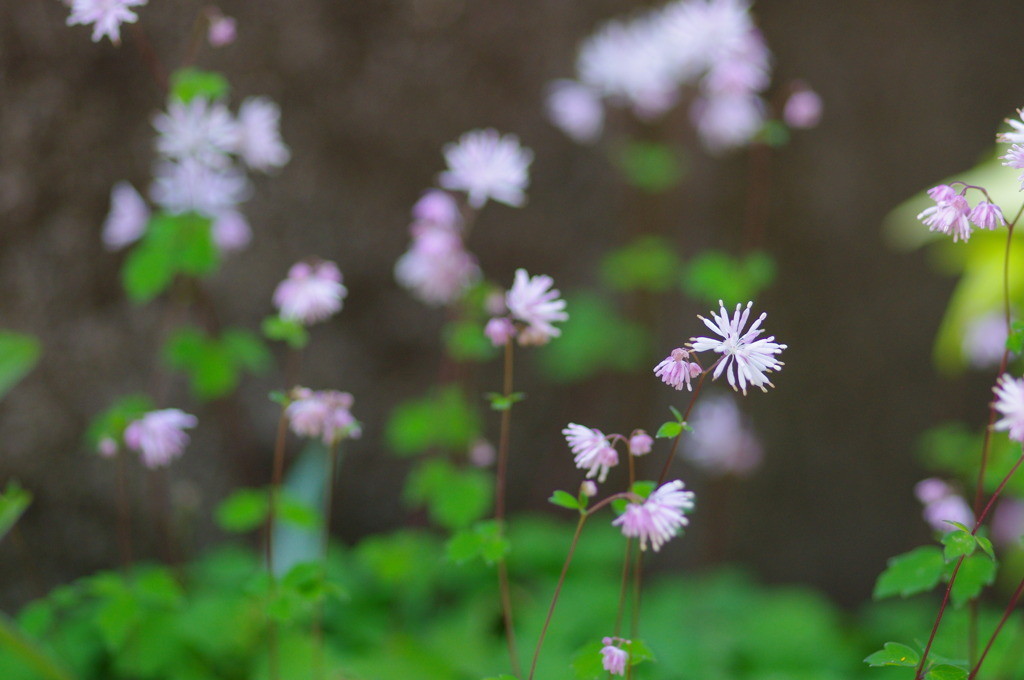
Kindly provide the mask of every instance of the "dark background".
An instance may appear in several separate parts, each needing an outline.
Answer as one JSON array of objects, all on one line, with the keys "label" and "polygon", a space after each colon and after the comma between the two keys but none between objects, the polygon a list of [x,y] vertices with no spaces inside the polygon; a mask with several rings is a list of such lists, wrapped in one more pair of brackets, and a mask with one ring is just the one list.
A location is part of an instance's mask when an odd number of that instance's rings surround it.
[{"label": "dark background", "polygon": [[[665,233],[687,255],[710,245],[735,251],[750,179],[745,152],[715,160],[695,151],[687,186],[654,199],[624,188],[603,150],[574,145],[545,120],[543,92],[549,79],[571,76],[577,44],[602,21],[647,4],[617,0],[289,0],[222,3],[240,27],[234,46],[202,52],[198,65],[224,72],[232,83],[232,109],[246,96],[264,94],[279,102],[292,160],[276,177],[256,178],[256,196],[243,208],[257,233],[251,248],[231,258],[208,288],[225,322],[254,328],[271,311],[270,295],[292,262],[311,254],[338,261],[350,292],[341,315],[315,329],[303,377],[313,387],[351,390],[366,431],[345,463],[334,526],[346,542],[409,520],[398,498],[405,468],[388,453],[380,435],[388,412],[399,400],[421,395],[437,374],[442,313],[420,305],[394,283],[391,267],[407,245],[408,210],[444,167],[440,149],[469,128],[488,127],[517,134],[535,152],[528,205],[520,211],[491,203],[482,213],[469,244],[490,279],[509,284],[515,267],[551,274],[564,291],[597,284],[600,256],[638,233]],[[764,246],[779,260],[779,279],[757,302],[770,333],[789,345],[775,390],[745,400],[767,449],[766,464],[756,476],[732,487],[729,521],[706,514],[725,503],[709,499],[684,544],[674,545],[664,563],[695,560],[696,546],[716,544],[716,558],[742,561],[770,582],[807,582],[849,603],[865,599],[886,558],[929,538],[911,488],[924,474],[913,454],[915,438],[925,427],[952,416],[983,423],[992,375],[940,380],[930,365],[931,343],[953,282],[930,271],[922,253],[893,253],[882,244],[880,221],[902,199],[973,163],[990,145],[1000,121],[1024,103],[1024,60],[1018,48],[1024,4],[992,1],[807,2],[770,0],[753,9],[775,58],[774,83],[805,78],[825,99],[825,120],[772,156]],[[133,307],[117,279],[123,255],[104,252],[99,237],[111,186],[122,178],[147,187],[152,159],[152,115],[164,104],[128,30],[121,48],[89,42],[89,28],[64,26],[68,10],[57,1],[1,0],[0,25],[0,327],[39,335],[45,351],[43,363],[0,404],[0,483],[15,477],[35,494],[35,503],[0,551],[0,604],[10,608],[67,579],[116,564],[113,467],[86,448],[81,437],[91,418],[120,395],[150,389],[161,330],[162,304]],[[531,398],[516,410],[510,499],[513,509],[541,508],[553,488],[571,488],[578,478],[558,431],[570,420],[612,431],[657,427],[668,404],[686,402],[649,376],[608,375],[570,387],[545,387],[528,352],[521,352],[519,381]],[[237,399],[199,406],[176,379],[166,401],[201,417],[191,445],[163,482],[196,530],[190,550],[218,540],[209,511],[232,485],[266,483],[277,409],[264,397],[281,379],[272,375],[245,383]],[[169,66],[179,61],[200,2],[154,2],[138,11],[154,51]],[[658,300],[659,348],[649,365],[701,329],[693,314],[708,311],[674,293]],[[138,553],[157,557],[146,501],[164,484],[139,472],[132,475]],[[687,118],[682,111],[645,134],[677,137]],[[496,367],[482,368],[480,391],[498,388]],[[699,474],[679,468],[698,491],[713,490]]]}]

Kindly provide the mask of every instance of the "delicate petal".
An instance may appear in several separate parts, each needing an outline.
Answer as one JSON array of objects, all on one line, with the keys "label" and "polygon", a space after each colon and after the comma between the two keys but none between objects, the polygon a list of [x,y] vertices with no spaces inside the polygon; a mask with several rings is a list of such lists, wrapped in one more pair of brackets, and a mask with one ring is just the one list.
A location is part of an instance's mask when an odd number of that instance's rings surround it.
[{"label": "delicate petal", "polygon": [[666,384],[680,391],[685,386],[688,391],[692,391],[691,380],[702,372],[700,365],[689,361],[689,354],[684,348],[675,348],[668,357],[655,366],[654,373]]},{"label": "delicate petal", "polygon": [[766,316],[763,312],[745,332],[744,329],[749,318],[752,301],[744,308],[738,303],[731,320],[721,300],[719,314],[712,313],[713,321],[698,316],[710,330],[721,338],[701,337],[690,338],[690,346],[693,351],[713,351],[723,355],[713,373],[713,379],[717,379],[724,372],[730,385],[745,395],[748,384],[767,392],[765,385],[772,386],[766,374],[782,369],[783,363],[774,358],[788,346],[774,342],[774,336],[757,339],[765,331],[759,327]]},{"label": "delicate petal", "polygon": [[693,464],[715,475],[735,474],[740,476],[750,474],[759,466],[763,457],[763,450],[748,422],[744,419],[734,399],[725,395],[713,395],[703,399],[696,404],[689,422],[693,432],[684,440],[683,454]]},{"label": "delicate petal", "polygon": [[149,412],[139,419],[129,424],[124,433],[124,439],[127,446],[140,454],[143,464],[152,469],[166,465],[181,455],[190,438],[183,430],[195,427],[198,423],[197,418],[178,409],[164,409]]},{"label": "delicate petal", "polygon": [[574,461],[578,469],[588,469],[587,479],[597,477],[600,483],[604,482],[610,468],[618,464],[618,456],[615,448],[611,446],[607,438],[600,430],[588,428],[579,424],[571,423],[562,431],[571,450],[574,454]]},{"label": "delicate petal", "polygon": [[130,183],[121,181],[112,188],[110,211],[104,222],[102,234],[102,239],[105,247],[109,250],[117,250],[138,240],[144,234],[150,215],[149,208],[142,197]]},{"label": "delicate petal", "polygon": [[525,269],[517,269],[513,285],[506,294],[506,304],[513,317],[528,324],[528,328],[523,331],[529,333],[530,340],[537,344],[542,344],[551,338],[560,336],[561,332],[553,323],[567,320],[569,315],[565,312],[566,302],[559,298],[560,291],[552,288],[553,282],[550,276],[542,275],[530,277]]},{"label": "delicate petal", "polygon": [[264,172],[284,166],[290,159],[290,151],[281,138],[279,129],[280,109],[276,103],[266,97],[250,97],[243,102],[239,110],[233,149],[250,168]]},{"label": "delicate petal", "polygon": [[684,483],[678,479],[660,486],[642,503],[630,503],[624,513],[612,522],[613,526],[620,526],[623,534],[628,537],[639,537],[641,550],[646,550],[648,540],[656,553],[662,545],[680,532],[683,527],[688,525],[689,521],[684,513],[694,508],[694,492],[684,490]]},{"label": "delicate petal", "polygon": [[230,163],[228,155],[234,148],[238,134],[236,125],[224,104],[211,102],[201,97],[196,97],[186,104],[180,101],[171,101],[166,112],[155,116],[153,123],[158,133],[156,144],[158,152],[168,159],[178,161],[192,159],[209,166],[224,167]]},{"label": "delicate petal", "polygon": [[604,670],[614,675],[624,675],[629,656],[627,652],[619,647],[615,646],[616,639],[605,637],[602,642],[604,646],[601,651],[602,657],[602,663]]},{"label": "delicate petal", "polygon": [[573,80],[557,80],[549,85],[546,105],[548,117],[553,123],[575,141],[583,143],[593,142],[601,133],[604,119],[604,111],[597,93],[589,87]]},{"label": "delicate petal", "polygon": [[400,257],[395,266],[395,277],[399,284],[408,289],[420,300],[431,305],[447,305],[458,301],[469,287],[479,280],[481,273],[475,257],[465,248],[458,232],[446,226],[438,226],[429,222],[420,222],[414,230],[414,237],[409,249]]},{"label": "delicate petal", "polygon": [[970,222],[979,227],[984,229],[993,230],[999,226],[1005,226],[1006,222],[999,206],[986,201],[981,201],[971,211],[969,215]]},{"label": "delicate petal", "polygon": [[478,210],[490,199],[515,207],[521,206],[525,201],[524,191],[529,183],[528,169],[533,157],[532,151],[521,146],[516,135],[501,136],[493,129],[468,131],[454,144],[447,145],[443,151],[449,168],[439,176],[440,185],[447,189],[467,192],[469,205]]},{"label": "delicate petal", "polygon": [[274,303],[279,309],[281,318],[298,321],[307,325],[326,319],[340,310],[344,299],[347,295],[347,289],[342,284],[341,273],[335,263],[327,261],[321,261],[313,263],[300,262],[290,268],[287,278],[278,285],[273,297]]},{"label": "delicate petal", "polygon": [[347,438],[358,438],[361,434],[361,427],[350,411],[355,400],[350,393],[332,390],[314,391],[300,386],[292,391],[292,400],[284,411],[293,432],[301,436],[320,439],[329,446]]},{"label": "delicate petal", "polygon": [[993,406],[1003,417],[993,425],[993,429],[999,431],[1007,431],[1010,439],[1020,442],[1024,442],[1024,379],[1018,378],[1014,379],[1008,374],[1003,374],[998,380],[994,390],[996,400]]},{"label": "delicate petal", "polygon": [[125,23],[135,23],[139,17],[128,8],[145,5],[148,0],[71,0],[71,14],[66,21],[67,25],[86,24],[94,24],[92,42],[98,42],[106,35],[114,45],[120,44],[120,24]]}]

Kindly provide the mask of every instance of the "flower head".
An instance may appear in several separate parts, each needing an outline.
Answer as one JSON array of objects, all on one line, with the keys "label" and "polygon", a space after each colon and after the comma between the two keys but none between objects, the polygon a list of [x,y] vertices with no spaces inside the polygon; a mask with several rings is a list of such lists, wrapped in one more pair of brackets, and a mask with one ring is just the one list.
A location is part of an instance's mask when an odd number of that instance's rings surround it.
[{"label": "flower head", "polygon": [[358,438],[361,434],[361,427],[350,411],[355,399],[350,393],[331,390],[315,391],[302,387],[293,389],[292,399],[285,412],[293,431],[300,436],[321,439],[328,447],[346,438]]},{"label": "flower head", "polygon": [[817,93],[805,86],[799,86],[787,99],[783,112],[783,119],[790,128],[807,129],[815,127],[821,119],[823,106],[821,98]]},{"label": "flower head", "polygon": [[506,317],[494,317],[488,321],[484,329],[484,334],[491,342],[494,347],[501,347],[505,345],[515,336],[516,332],[514,324]]},{"label": "flower head", "polygon": [[726,395],[716,395],[703,399],[695,405],[690,422],[692,433],[684,442],[684,455],[689,461],[713,474],[720,475],[731,474],[746,475],[754,471],[762,460],[763,450],[749,424],[743,417],[734,399]]},{"label": "flower head", "polygon": [[130,423],[124,431],[124,439],[128,448],[140,453],[144,465],[152,469],[166,465],[181,455],[190,438],[183,430],[195,427],[198,423],[197,418],[178,409],[164,409],[148,412],[141,418]]},{"label": "flower head", "polygon": [[987,201],[981,201],[972,209],[969,215],[970,222],[979,227],[984,229],[993,230],[999,226],[1005,226],[1006,222],[1001,210],[998,206]]},{"label": "flower head", "polygon": [[140,194],[126,181],[116,183],[111,192],[110,210],[103,224],[102,239],[105,247],[109,250],[117,250],[141,238],[145,231],[150,215],[149,208]]},{"label": "flower head", "polygon": [[738,303],[731,320],[724,307],[724,303],[720,301],[720,314],[711,313],[713,321],[699,316],[708,328],[721,338],[693,337],[690,341],[690,348],[697,352],[711,350],[722,355],[713,374],[713,379],[717,379],[725,371],[729,385],[745,394],[748,383],[767,392],[765,385],[773,386],[766,374],[780,370],[783,364],[774,358],[788,346],[774,342],[774,336],[757,339],[764,330],[759,326],[766,316],[763,312],[751,325],[748,331],[743,330],[749,318],[752,301],[744,308]]},{"label": "flower head", "polygon": [[424,222],[417,224],[410,247],[395,264],[395,276],[397,281],[422,301],[430,305],[447,305],[459,300],[468,288],[480,278],[481,273],[476,258],[465,248],[459,233],[448,227]]},{"label": "flower head", "polygon": [[998,379],[994,392],[997,398],[992,406],[1004,416],[992,426],[994,430],[1007,431],[1009,438],[1016,441],[1024,442],[1024,379],[1020,378],[1013,379],[1009,374],[1004,374]]},{"label": "flower head", "polygon": [[211,47],[217,48],[225,46],[234,42],[236,38],[236,21],[234,18],[218,14],[210,18],[207,36],[207,40]]},{"label": "flower head", "polygon": [[129,8],[146,4],[147,0],[73,0],[67,4],[71,4],[71,14],[66,21],[67,25],[86,24],[94,24],[92,36],[92,42],[98,42],[106,35],[114,45],[120,44],[120,24],[125,23],[135,23],[139,17]]},{"label": "flower head", "polygon": [[970,223],[970,207],[965,197],[946,185],[940,185],[928,191],[930,197],[936,201],[936,205],[925,209],[917,216],[930,230],[946,234],[952,234],[954,242],[958,240],[968,241],[972,231]]},{"label": "flower head", "polygon": [[572,80],[557,80],[549,85],[546,104],[548,116],[552,123],[577,142],[586,143],[594,141],[601,133],[604,120],[604,111],[598,95],[592,88]]},{"label": "flower head", "polygon": [[154,202],[172,214],[194,211],[208,217],[213,217],[227,210],[231,210],[248,198],[251,188],[246,176],[235,167],[211,167],[191,157],[180,162],[165,161],[157,165],[149,194]]},{"label": "flower head", "polygon": [[330,261],[300,262],[290,268],[287,278],[279,284],[274,293],[273,302],[279,308],[281,319],[300,321],[304,326],[321,321],[340,311],[344,299],[347,295],[347,288],[341,283],[342,275],[336,264]]},{"label": "flower head", "polygon": [[461,225],[462,218],[458,204],[451,194],[445,191],[437,189],[431,189],[424,192],[412,209],[412,214],[415,221],[441,227],[455,228]]},{"label": "flower head", "polygon": [[439,181],[443,188],[467,192],[469,205],[478,210],[490,199],[515,207],[521,206],[525,200],[524,191],[529,182],[528,168],[533,158],[532,151],[521,146],[515,134],[502,136],[492,129],[470,131],[462,135],[457,143],[447,145],[443,151],[449,168],[440,174]]},{"label": "flower head", "polygon": [[263,172],[286,165],[290,158],[290,151],[281,138],[279,129],[280,109],[276,103],[266,97],[250,97],[243,102],[239,109],[232,149],[239,155],[248,167]]},{"label": "flower head", "polygon": [[1013,128],[1013,132],[1006,132],[997,134],[997,142],[1016,144],[1024,144],[1024,115],[1024,110],[1018,108],[1018,119],[1005,119],[1005,122]]},{"label": "flower head", "polygon": [[168,159],[182,161],[188,159],[193,159],[205,165],[223,167],[229,164],[228,154],[234,149],[238,133],[236,125],[229,112],[223,104],[212,102],[202,97],[196,97],[189,102],[173,101],[169,104],[167,112],[158,114],[152,122],[158,133],[156,144],[158,152]]},{"label": "flower head", "polygon": [[[506,294],[506,305],[513,317],[528,324],[528,328],[523,332],[529,331],[529,337],[533,344],[542,344],[548,340],[561,334],[561,330],[553,326],[553,322],[565,321],[569,318],[565,310],[566,302],[559,298],[560,291],[552,288],[553,279],[545,275],[529,276],[525,269],[517,269],[513,285]],[[524,342],[521,334],[520,343]]]},{"label": "flower head", "polygon": [[641,429],[633,432],[629,440],[628,448],[630,453],[635,456],[640,456],[648,454],[652,450],[654,441],[652,437],[645,431]]},{"label": "flower head", "polygon": [[214,216],[211,228],[211,237],[217,248],[223,253],[239,251],[245,248],[250,242],[252,238],[252,231],[247,220],[243,214],[236,210],[226,210]]},{"label": "flower head", "polygon": [[691,380],[702,372],[700,365],[689,361],[689,352],[682,348],[675,348],[668,357],[655,366],[654,373],[666,384],[680,391],[685,386],[687,390],[692,391]]},{"label": "flower head", "polygon": [[945,533],[954,527],[948,522],[953,521],[969,526],[973,524],[974,518],[973,512],[962,496],[956,493],[952,487],[942,480],[937,478],[929,478],[919,482],[915,487],[915,494],[924,506],[923,515],[926,522],[936,531]]},{"label": "flower head", "polygon": [[614,675],[624,675],[629,656],[628,652],[615,645],[621,641],[629,645],[629,640],[622,640],[618,638],[605,637],[601,643],[605,646],[601,649],[602,663],[604,670]]},{"label": "flower head", "polygon": [[664,543],[679,533],[681,529],[689,524],[689,520],[684,513],[694,508],[694,492],[684,490],[684,483],[679,479],[658,487],[643,503],[630,503],[624,513],[612,522],[613,526],[620,526],[623,534],[628,537],[639,537],[641,550],[645,550],[649,540],[656,553]]},{"label": "flower head", "polygon": [[599,483],[604,483],[610,467],[618,464],[618,456],[614,447],[609,443],[608,439],[600,430],[588,428],[579,424],[571,423],[561,431],[574,454],[574,461],[578,469],[588,469],[587,479],[597,476]]}]

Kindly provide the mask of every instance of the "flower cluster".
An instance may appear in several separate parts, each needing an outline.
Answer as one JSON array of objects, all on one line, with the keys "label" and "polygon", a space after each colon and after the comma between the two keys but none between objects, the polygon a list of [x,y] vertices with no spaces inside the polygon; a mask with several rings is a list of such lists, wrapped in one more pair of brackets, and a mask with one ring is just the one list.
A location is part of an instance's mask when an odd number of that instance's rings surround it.
[{"label": "flower cluster", "polygon": [[684,483],[679,479],[658,487],[644,502],[629,504],[626,509],[612,524],[620,527],[625,536],[639,538],[641,550],[646,550],[648,541],[655,552],[659,551],[662,545],[680,532],[689,522],[686,512],[694,508],[694,493],[684,489]]},{"label": "flower cluster", "polygon": [[981,201],[972,209],[965,196],[966,186],[960,193],[948,185],[942,184],[928,190],[928,195],[936,203],[921,212],[917,216],[930,230],[953,236],[953,242],[960,240],[965,242],[969,239],[973,230],[971,225],[989,230],[1006,224],[1001,208],[987,200]]},{"label": "flower cluster", "polygon": [[[128,448],[139,453],[143,464],[150,469],[166,466],[173,460],[181,455],[190,438],[184,429],[193,428],[198,424],[197,417],[174,408],[151,411],[129,424],[124,431],[124,441]],[[101,442],[101,453],[109,455],[111,442]]]},{"label": "flower cluster", "polygon": [[763,450],[750,426],[743,417],[734,399],[724,394],[703,399],[695,405],[689,423],[693,431],[684,443],[683,454],[689,461],[715,475],[733,474],[741,476],[749,474],[759,466],[763,456]]},{"label": "flower cluster", "polygon": [[962,496],[956,493],[950,485],[937,478],[929,478],[918,482],[915,486],[915,494],[924,507],[923,516],[926,521],[935,531],[944,533],[955,528],[948,522],[953,521],[970,527],[974,522],[974,514]]},{"label": "flower cluster", "polygon": [[105,36],[115,45],[120,44],[120,27],[122,23],[135,23],[139,17],[129,8],[146,5],[147,0],[70,0],[71,13],[66,22],[69,26],[79,24],[93,24],[92,42],[98,42]]},{"label": "flower cluster", "polygon": [[[495,346],[503,346],[516,336],[521,346],[545,344],[561,334],[561,330],[553,325],[556,322],[563,322],[568,319],[565,300],[561,299],[559,290],[552,288],[554,279],[545,275],[530,276],[524,269],[517,269],[513,284],[506,294],[504,300],[509,316],[497,317],[491,319],[485,328],[485,334]],[[515,320],[526,326],[517,327]]]},{"label": "flower cluster", "polygon": [[329,261],[317,261],[313,262],[299,262],[290,268],[287,278],[278,285],[273,296],[274,304],[278,307],[281,319],[296,321],[306,326],[323,320],[341,310],[344,299],[347,295],[347,290],[342,283],[342,275],[336,264]]},{"label": "flower cluster", "polygon": [[689,361],[691,355],[685,348],[677,348],[672,350],[671,355],[655,366],[654,373],[666,384],[680,391],[685,386],[688,391],[692,391],[691,380],[702,373],[703,369],[698,363]]},{"label": "flower cluster", "polygon": [[328,446],[333,445],[347,438],[359,438],[361,434],[361,425],[350,412],[355,398],[349,393],[332,390],[316,391],[303,387],[297,387],[292,390],[291,401],[286,408],[286,414],[293,432],[300,436],[320,439]]},{"label": "flower cluster", "polygon": [[[194,212],[211,220],[211,235],[216,246],[224,253],[245,248],[251,239],[251,227],[237,207],[251,195],[251,185],[245,173],[236,163],[236,159],[252,170],[267,172],[287,164],[291,154],[279,134],[279,108],[274,102],[262,97],[247,98],[234,117],[223,103],[196,96],[188,102],[174,100],[169,103],[167,111],[156,116],[153,123],[158,134],[155,145],[159,155],[149,193],[152,200],[162,211],[173,215]],[[120,182],[112,190],[110,212],[104,225],[103,242],[109,250],[119,249],[141,238],[145,232],[149,218],[149,211],[141,196],[128,183]]]}]

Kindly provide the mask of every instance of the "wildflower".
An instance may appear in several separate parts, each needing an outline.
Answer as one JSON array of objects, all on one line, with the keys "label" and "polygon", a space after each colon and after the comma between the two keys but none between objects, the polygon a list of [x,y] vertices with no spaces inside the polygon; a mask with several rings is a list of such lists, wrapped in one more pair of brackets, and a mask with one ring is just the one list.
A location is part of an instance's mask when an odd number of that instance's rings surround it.
[{"label": "wildflower", "polygon": [[284,166],[290,159],[290,150],[282,141],[279,130],[280,110],[277,104],[265,97],[250,97],[243,102],[239,109],[232,149],[239,155],[248,167],[263,172]]},{"label": "wildflower", "polygon": [[684,442],[684,455],[689,461],[713,474],[721,475],[728,474],[745,475],[751,473],[761,462],[763,455],[762,448],[749,425],[744,419],[734,399],[724,394],[703,399],[695,405],[690,423],[693,432]]},{"label": "wildflower", "polygon": [[462,217],[457,203],[450,193],[436,189],[430,189],[425,192],[413,207],[412,211],[413,217],[417,222],[424,222],[432,225],[453,228],[460,226]]},{"label": "wildflower", "polygon": [[211,228],[211,236],[215,245],[222,253],[239,251],[243,249],[250,243],[253,233],[245,216],[235,210],[226,210],[214,216]]},{"label": "wildflower", "polygon": [[71,13],[66,22],[68,26],[79,24],[93,24],[92,42],[98,42],[106,35],[114,45],[120,45],[120,24],[125,23],[135,23],[139,17],[129,8],[146,4],[147,0],[71,0]]},{"label": "wildflower", "polygon": [[562,431],[574,455],[574,461],[578,469],[588,469],[587,479],[598,476],[598,482],[604,483],[610,467],[618,464],[618,456],[615,448],[611,446],[607,438],[600,430],[588,428],[579,424],[571,423]]},{"label": "wildflower", "polygon": [[583,496],[590,498],[596,496],[598,489],[597,484],[591,480],[586,480],[581,483],[580,492]]},{"label": "wildflower", "polygon": [[114,439],[108,436],[104,436],[97,444],[97,451],[99,455],[105,458],[110,458],[115,456],[118,451],[118,444]]},{"label": "wildflower", "polygon": [[984,229],[993,230],[999,226],[1005,226],[1006,222],[1000,208],[995,204],[985,201],[981,201],[972,209],[969,215],[970,222],[979,227]]},{"label": "wildflower", "polygon": [[[1014,143],[1006,154],[1000,157],[1005,161],[1002,165],[1017,169],[1024,169],[1024,145]],[[1024,172],[1018,177],[1018,181],[1024,182]]]},{"label": "wildflower", "polygon": [[477,438],[470,447],[468,453],[469,462],[476,467],[485,468],[491,466],[495,462],[497,455],[494,445],[484,438]]},{"label": "wildflower", "polygon": [[974,523],[973,513],[964,498],[955,492],[951,486],[939,478],[929,478],[918,482],[915,486],[915,494],[924,506],[923,516],[926,521],[935,531],[944,532],[950,531],[953,527],[948,521],[953,521],[970,526]]},{"label": "wildflower", "polygon": [[144,234],[150,215],[149,209],[142,197],[130,183],[122,181],[115,184],[111,192],[110,210],[103,224],[102,239],[105,247],[109,250],[117,250],[138,240]]},{"label": "wildflower", "polygon": [[357,438],[361,436],[361,427],[350,412],[355,399],[350,393],[331,390],[315,391],[299,386],[293,390],[291,403],[286,407],[286,415],[293,431],[300,436],[321,439],[328,447],[346,438]]},{"label": "wildflower", "polygon": [[604,646],[601,650],[602,658],[602,663],[604,670],[614,675],[624,675],[629,656],[627,652],[616,645],[621,641],[629,645],[629,640],[622,640],[619,638],[604,637],[602,641]]},{"label": "wildflower", "polygon": [[684,483],[679,479],[658,487],[643,503],[630,503],[623,514],[612,522],[613,526],[620,526],[623,534],[628,537],[639,537],[641,550],[646,550],[646,545],[649,540],[656,553],[664,543],[679,533],[681,529],[690,523],[684,512],[694,508],[694,494],[690,491],[684,491]]},{"label": "wildflower", "polygon": [[443,151],[449,168],[440,174],[439,181],[443,188],[467,192],[469,205],[476,209],[480,208],[490,199],[515,207],[521,206],[525,200],[524,191],[529,182],[528,168],[533,158],[532,151],[522,147],[515,135],[500,136],[498,132],[492,129],[470,131],[462,135],[457,143],[447,145]]},{"label": "wildflower", "polygon": [[306,326],[325,319],[339,311],[348,291],[342,284],[342,275],[336,264],[329,261],[319,261],[314,263],[300,262],[290,268],[287,278],[278,285],[273,296],[274,304],[279,308],[281,319],[298,321]]},{"label": "wildflower", "polygon": [[515,336],[516,330],[514,325],[507,317],[494,317],[488,321],[483,332],[495,347],[500,347],[506,345],[511,338]]},{"label": "wildflower", "polygon": [[808,87],[801,85],[787,99],[783,112],[783,119],[788,126],[799,129],[807,129],[815,127],[820,121],[823,107],[821,97]]},{"label": "wildflower", "polygon": [[210,18],[207,36],[207,40],[211,47],[217,48],[225,46],[234,42],[236,38],[236,22],[234,18],[218,14]]},{"label": "wildflower", "polygon": [[963,335],[961,348],[964,355],[975,368],[982,368],[996,366],[1000,363],[1006,347],[1007,331],[1007,325],[1003,314],[993,312],[981,316],[970,321]]},{"label": "wildflower", "polygon": [[767,377],[767,373],[780,370],[783,364],[774,358],[788,346],[774,342],[774,336],[757,339],[764,330],[759,326],[767,314],[762,313],[751,325],[748,331],[743,330],[749,318],[752,301],[744,309],[738,303],[730,321],[723,303],[720,299],[720,314],[712,314],[713,322],[703,317],[699,317],[709,329],[722,338],[694,337],[690,339],[690,348],[697,352],[711,350],[722,355],[712,377],[716,379],[725,371],[730,386],[746,395],[747,384],[755,386],[766,392],[765,385],[774,387]]},{"label": "wildflower", "polygon": [[1020,442],[1024,442],[1024,379],[1019,378],[1015,379],[1008,374],[1004,374],[998,379],[994,392],[997,398],[992,406],[1004,416],[992,426],[994,430],[1007,431],[1010,439]]},{"label": "wildflower", "polygon": [[604,113],[599,97],[590,87],[572,80],[557,80],[550,84],[546,101],[548,116],[552,123],[577,142],[586,143],[594,141],[602,132]]},{"label": "wildflower", "polygon": [[229,162],[228,154],[233,150],[238,136],[237,127],[228,110],[223,104],[211,102],[202,97],[196,97],[189,102],[173,101],[169,104],[167,113],[158,114],[152,122],[158,133],[156,142],[157,151],[168,159],[181,161],[192,159],[211,167],[225,167]]},{"label": "wildflower", "polygon": [[[568,315],[565,311],[566,301],[559,299],[560,291],[552,288],[553,279],[545,275],[529,276],[525,269],[517,269],[513,285],[506,294],[505,302],[513,317],[528,324],[527,333],[528,344],[541,344],[561,334],[561,330],[553,326],[553,322],[568,320]],[[521,335],[520,342],[524,342]]]},{"label": "wildflower", "polygon": [[458,233],[446,227],[439,227],[425,222],[419,224],[410,247],[395,264],[395,276],[397,281],[412,292],[418,298],[429,305],[448,305],[460,299],[465,291],[480,278],[481,273],[475,257],[466,250]]},{"label": "wildflower", "polygon": [[1024,501],[1014,498],[1004,498],[1000,499],[993,514],[991,530],[992,539],[1002,545],[1020,547],[1022,534],[1024,534]]},{"label": "wildflower", "polygon": [[640,456],[648,454],[652,450],[654,441],[652,437],[643,430],[636,430],[631,436],[628,444],[629,452],[635,456]]},{"label": "wildflower", "polygon": [[692,391],[691,380],[702,372],[700,365],[694,362],[689,362],[689,352],[682,348],[675,348],[668,357],[655,366],[654,373],[666,384],[680,391],[685,384],[687,390]]},{"label": "wildflower", "polygon": [[1005,119],[1005,122],[1013,128],[1013,132],[1006,132],[997,134],[997,142],[1016,144],[1024,144],[1024,115],[1024,109],[1018,109],[1018,115],[1020,119],[1016,120],[1012,119]]},{"label": "wildflower", "polygon": [[741,146],[749,142],[761,128],[764,121],[763,104],[759,97],[746,93],[735,93],[727,92],[703,97],[694,102],[691,109],[691,117],[704,146],[713,153],[718,153]]},{"label": "wildflower", "polygon": [[149,411],[141,418],[130,423],[124,431],[124,439],[127,447],[140,453],[144,465],[151,469],[167,465],[174,459],[180,456],[190,437],[183,430],[195,427],[198,423],[197,418],[178,409],[171,409]]},{"label": "wildflower", "polygon": [[180,162],[165,161],[157,165],[153,184],[150,189],[150,195],[153,201],[172,214],[194,211],[211,218],[235,207],[248,198],[251,188],[247,179],[237,168],[231,167],[216,168],[205,165],[195,159],[188,158]]}]

